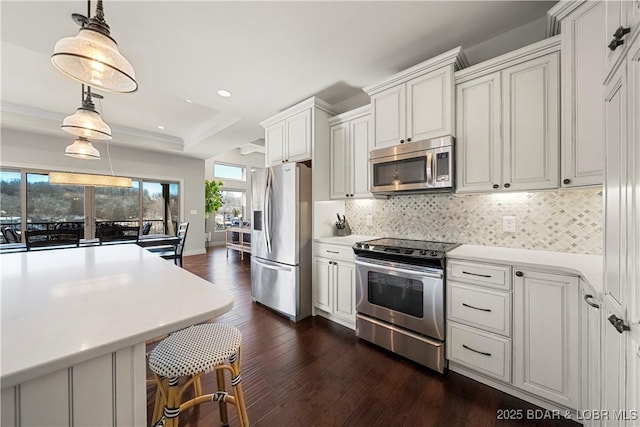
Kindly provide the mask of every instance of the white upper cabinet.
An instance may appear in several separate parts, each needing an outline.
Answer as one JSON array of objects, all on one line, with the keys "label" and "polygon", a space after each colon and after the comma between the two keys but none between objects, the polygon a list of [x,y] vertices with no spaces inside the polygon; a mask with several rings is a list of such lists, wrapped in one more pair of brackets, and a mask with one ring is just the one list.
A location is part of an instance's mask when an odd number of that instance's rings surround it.
[{"label": "white upper cabinet", "polygon": [[371,96],[373,128],[373,142],[370,149],[375,149],[397,145],[407,142],[454,134],[453,72],[464,65],[464,58],[460,52],[460,48],[457,48],[394,75],[380,83],[364,88],[365,92]]},{"label": "white upper cabinet", "polygon": [[[265,160],[266,166],[274,166],[281,163],[311,160],[318,151],[316,144],[321,143],[327,145],[328,136],[326,126],[326,121],[329,117],[339,113],[336,109],[318,98],[312,97],[260,123],[265,128]],[[322,153],[326,152],[328,158],[328,148],[318,150]]]},{"label": "white upper cabinet", "polygon": [[605,53],[605,58],[607,75],[613,72],[616,67],[622,63],[627,49],[629,45],[629,41],[633,39],[635,32],[639,30],[640,12],[640,0],[604,0],[605,14],[605,41],[601,48]]},{"label": "white upper cabinet", "polygon": [[604,133],[602,95],[600,91],[596,89],[601,87],[605,76],[605,62],[602,55],[602,46],[606,44],[605,23],[605,5],[601,2],[560,2],[547,13],[558,20],[562,29],[561,84],[562,95],[561,164],[561,187],[570,187],[598,185],[603,184],[604,156]]},{"label": "white upper cabinet", "polygon": [[369,190],[369,174],[368,153],[371,131],[370,106],[365,106],[329,119],[330,129],[330,155],[331,161],[330,168],[331,172],[330,179],[331,199],[339,199],[365,197],[371,197]]},{"label": "white upper cabinet", "polygon": [[458,192],[516,191],[557,188],[559,168],[559,55],[560,41],[557,36],[474,66],[456,73],[456,146],[456,187]]}]

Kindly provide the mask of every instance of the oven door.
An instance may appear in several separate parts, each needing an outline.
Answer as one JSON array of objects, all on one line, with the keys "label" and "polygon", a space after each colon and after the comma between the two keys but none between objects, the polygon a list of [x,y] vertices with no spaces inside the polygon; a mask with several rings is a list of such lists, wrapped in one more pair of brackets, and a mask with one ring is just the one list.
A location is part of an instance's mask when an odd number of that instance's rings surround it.
[{"label": "oven door", "polygon": [[367,315],[433,338],[444,340],[444,298],[443,293],[444,283],[442,270],[388,261],[375,260],[358,256],[355,261],[356,267],[356,309],[358,313]]}]

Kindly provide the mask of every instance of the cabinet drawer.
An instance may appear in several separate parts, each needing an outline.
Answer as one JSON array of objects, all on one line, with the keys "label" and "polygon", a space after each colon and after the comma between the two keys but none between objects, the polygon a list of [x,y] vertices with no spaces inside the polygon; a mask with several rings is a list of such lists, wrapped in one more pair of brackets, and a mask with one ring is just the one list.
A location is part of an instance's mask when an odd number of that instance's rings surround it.
[{"label": "cabinet drawer", "polygon": [[484,332],[452,322],[448,322],[447,355],[449,360],[460,364],[492,377],[508,382],[511,380],[511,340],[500,336]]},{"label": "cabinet drawer", "polygon": [[350,246],[334,245],[322,243],[316,243],[315,248],[314,255],[334,259],[341,259],[353,262],[354,258],[353,250]]},{"label": "cabinet drawer", "polygon": [[511,289],[511,267],[507,266],[459,261],[448,261],[448,278],[452,280],[478,284],[505,290]]},{"label": "cabinet drawer", "polygon": [[487,289],[464,285],[449,281],[447,284],[447,299],[448,305],[447,310],[449,319],[503,335],[510,336],[511,312],[511,294],[507,292],[494,291]]}]

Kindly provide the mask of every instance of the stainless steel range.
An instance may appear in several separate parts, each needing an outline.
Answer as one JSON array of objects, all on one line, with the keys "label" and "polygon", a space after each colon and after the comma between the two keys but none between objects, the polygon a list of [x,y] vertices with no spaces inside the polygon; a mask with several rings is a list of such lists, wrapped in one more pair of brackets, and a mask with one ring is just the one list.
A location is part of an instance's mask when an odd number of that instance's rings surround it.
[{"label": "stainless steel range", "polygon": [[444,347],[445,331],[444,292],[445,258],[446,252],[458,246],[454,243],[386,238],[355,243],[353,247],[356,257],[356,335],[421,364],[442,373],[445,366],[445,351]]}]

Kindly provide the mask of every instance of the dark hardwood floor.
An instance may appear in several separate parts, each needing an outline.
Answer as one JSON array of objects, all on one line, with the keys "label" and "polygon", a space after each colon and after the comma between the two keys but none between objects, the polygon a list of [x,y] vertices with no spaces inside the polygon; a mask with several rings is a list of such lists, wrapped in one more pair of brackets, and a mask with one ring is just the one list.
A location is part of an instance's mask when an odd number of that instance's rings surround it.
[{"label": "dark hardwood floor", "polygon": [[[229,251],[229,259],[225,255],[225,247],[211,249],[204,255],[184,257],[184,266],[187,270],[232,292],[235,298],[235,306],[231,311],[215,320],[235,325],[242,331],[242,379],[250,422],[254,426],[509,426],[579,426],[568,420],[539,419],[544,412],[530,412],[540,408],[450,371],[442,375],[356,338],[353,331],[318,316],[294,323],[262,306],[252,302],[250,294],[250,255],[241,260],[237,251]],[[205,403],[180,415],[180,426],[217,426],[219,422],[217,403]],[[215,374],[202,377],[205,392],[214,390]],[[149,423],[155,395],[155,387],[150,386],[147,393]],[[230,408],[231,426],[238,425],[235,409]],[[522,419],[498,420],[499,414]]]}]

